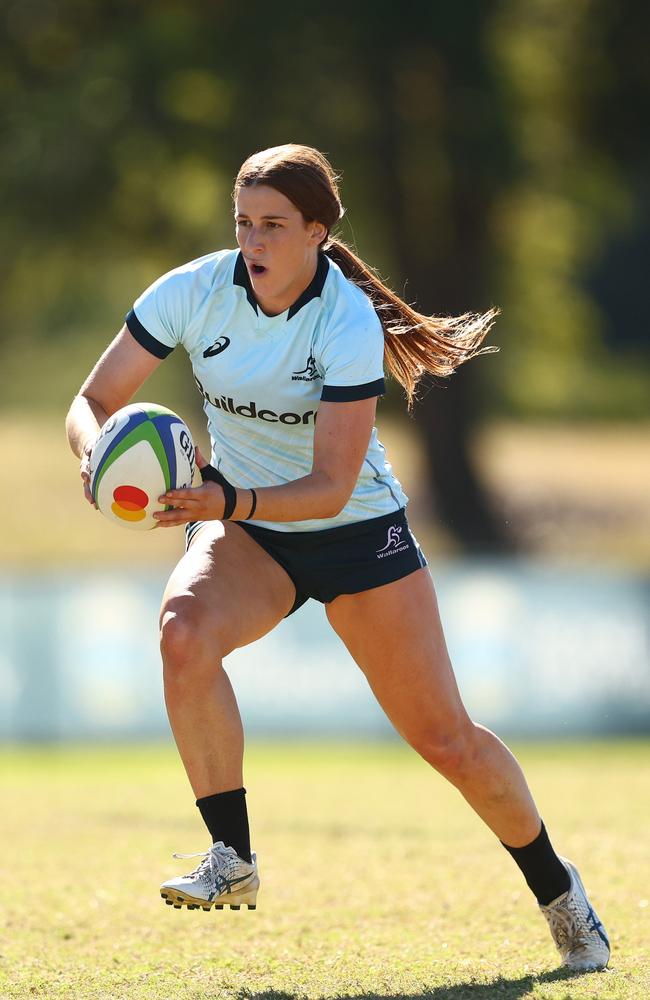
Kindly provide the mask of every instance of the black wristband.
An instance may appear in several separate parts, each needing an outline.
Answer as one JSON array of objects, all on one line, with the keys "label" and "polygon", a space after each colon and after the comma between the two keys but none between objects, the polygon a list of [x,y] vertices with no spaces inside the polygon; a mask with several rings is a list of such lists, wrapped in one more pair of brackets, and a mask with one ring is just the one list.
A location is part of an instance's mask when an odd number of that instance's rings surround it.
[{"label": "black wristband", "polygon": [[226,520],[230,518],[236,506],[237,500],[237,491],[232,485],[217,469],[210,465],[206,465],[200,471],[201,476],[203,481],[210,481],[215,482],[223,488],[225,502],[224,511],[221,519]]},{"label": "black wristband", "polygon": [[250,520],[253,516],[255,512],[257,504],[257,495],[255,489],[249,488],[252,495],[252,505],[249,513],[247,516],[246,520]]}]

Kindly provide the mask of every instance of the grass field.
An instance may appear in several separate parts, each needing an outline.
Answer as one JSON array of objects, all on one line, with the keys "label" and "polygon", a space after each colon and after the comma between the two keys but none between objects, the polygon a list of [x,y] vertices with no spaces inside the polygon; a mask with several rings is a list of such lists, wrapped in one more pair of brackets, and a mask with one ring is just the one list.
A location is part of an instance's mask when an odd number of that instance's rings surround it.
[{"label": "grass field", "polygon": [[517,749],[557,848],[576,860],[614,945],[611,967],[606,973],[571,976],[557,970],[556,955],[542,917],[513,863],[452,789],[401,744],[319,745],[251,744],[247,752],[247,783],[254,846],[259,856],[262,882],[257,911],[177,911],[161,902],[157,884],[189,865],[170,858],[172,851],[205,850],[206,838],[175,751],[170,747],[5,749],[0,755],[3,776],[2,925],[0,996],[4,998],[268,1000],[319,998],[438,1000],[520,1000],[524,998],[646,1000],[650,996],[649,813],[650,742],[524,746]]}]

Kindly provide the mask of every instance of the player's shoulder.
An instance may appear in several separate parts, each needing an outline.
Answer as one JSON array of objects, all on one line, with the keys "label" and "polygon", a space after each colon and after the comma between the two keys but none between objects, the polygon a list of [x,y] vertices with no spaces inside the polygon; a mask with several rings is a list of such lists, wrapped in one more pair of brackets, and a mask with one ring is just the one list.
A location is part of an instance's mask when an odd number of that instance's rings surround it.
[{"label": "player's shoulder", "polygon": [[232,272],[238,251],[226,249],[214,251],[180,265],[164,273],[152,284],[151,289],[161,289],[174,294],[205,295],[225,287],[232,279]]},{"label": "player's shoulder", "polygon": [[340,267],[329,258],[328,276],[323,289],[323,303],[327,316],[327,326],[331,329],[339,329],[343,327],[362,327],[383,336],[378,315],[368,295],[357,285],[344,275]]}]

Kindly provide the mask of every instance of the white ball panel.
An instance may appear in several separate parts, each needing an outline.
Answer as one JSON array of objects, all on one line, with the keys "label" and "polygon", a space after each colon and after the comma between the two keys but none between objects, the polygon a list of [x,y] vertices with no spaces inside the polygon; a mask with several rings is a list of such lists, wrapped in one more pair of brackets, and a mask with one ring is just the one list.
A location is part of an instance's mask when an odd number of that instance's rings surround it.
[{"label": "white ball panel", "polygon": [[[131,404],[118,411],[104,425],[91,455],[91,491],[94,487],[95,474],[99,472],[100,477],[96,500],[100,511],[114,523],[132,530],[148,530],[159,526],[152,513],[165,508],[156,498],[166,491],[165,474],[154,448],[147,438],[154,430],[159,418],[163,429],[162,447],[170,451],[170,438],[174,453],[176,476],[169,488],[185,488],[191,486],[194,472],[194,445],[188,428],[178,417],[170,427],[168,417],[177,416],[167,409],[156,404]],[[133,439],[133,443],[115,459],[110,454],[116,440],[126,428],[128,434],[115,446],[121,450],[125,441]],[[130,418],[148,411],[152,419],[136,423]],[[129,423],[134,425],[127,429]]]},{"label": "white ball panel", "polygon": [[[148,530],[158,526],[152,514],[165,508],[158,501],[158,497],[165,492],[165,480],[160,464],[149,442],[139,441],[113,462],[104,474],[99,485],[97,500],[100,511],[110,520],[126,528],[137,530]],[[123,487],[134,487],[147,495],[147,503],[144,509],[144,518],[137,520],[131,519],[139,513],[119,503],[120,493],[115,498],[115,491]]]}]

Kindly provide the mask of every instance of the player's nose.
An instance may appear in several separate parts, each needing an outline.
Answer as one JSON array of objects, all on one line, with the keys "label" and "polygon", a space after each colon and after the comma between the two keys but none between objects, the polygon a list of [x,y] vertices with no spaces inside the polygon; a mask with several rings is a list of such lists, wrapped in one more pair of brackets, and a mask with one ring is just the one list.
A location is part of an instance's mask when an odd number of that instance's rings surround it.
[{"label": "player's nose", "polygon": [[246,248],[248,252],[250,252],[263,249],[264,245],[262,230],[252,225],[247,231],[246,236]]}]

